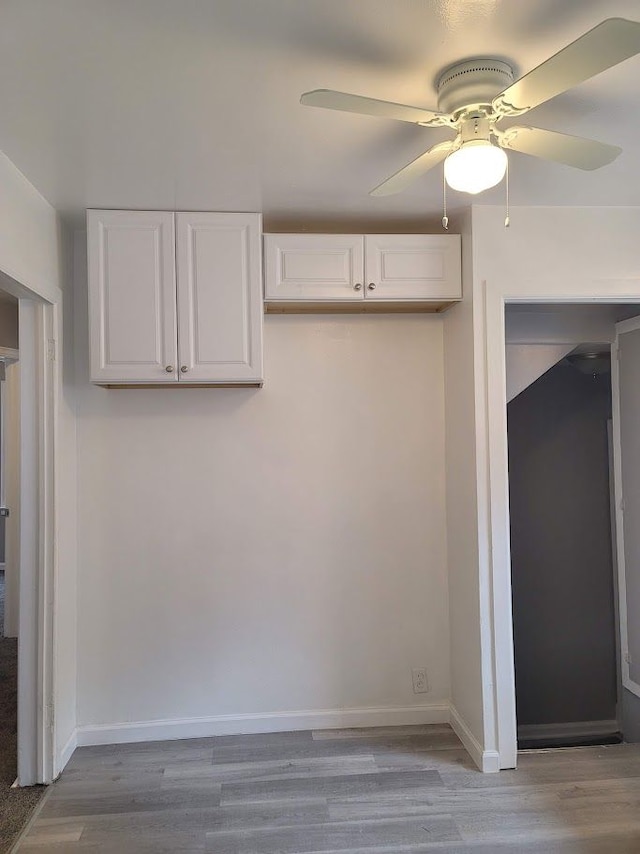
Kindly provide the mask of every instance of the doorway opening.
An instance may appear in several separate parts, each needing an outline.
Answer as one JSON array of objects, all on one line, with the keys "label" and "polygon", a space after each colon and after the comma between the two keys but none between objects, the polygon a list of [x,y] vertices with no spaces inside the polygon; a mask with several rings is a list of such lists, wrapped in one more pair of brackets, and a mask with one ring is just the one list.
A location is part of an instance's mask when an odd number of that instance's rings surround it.
[{"label": "doorway opening", "polygon": [[21,571],[20,544],[20,481],[22,453],[20,417],[19,299],[0,289],[0,604],[0,838],[10,840],[26,820],[43,793],[43,787],[29,787],[17,791],[13,788],[19,776],[18,765],[19,746],[18,733],[19,680],[22,676],[19,665]]},{"label": "doorway opening", "polygon": [[20,452],[19,429],[19,370],[18,299],[0,290],[0,684],[0,769],[3,788],[10,784],[17,778],[17,685],[18,663],[19,584],[18,516],[19,496],[19,464]]},{"label": "doorway opening", "polygon": [[615,415],[612,396],[611,353],[620,321],[640,315],[640,304],[519,304],[505,306],[510,542],[518,749],[616,744],[635,732],[624,693],[622,660],[627,641],[621,640],[619,570],[616,552],[616,514],[614,466]]},{"label": "doorway opening", "polygon": [[[14,387],[10,380],[19,377],[19,405],[5,425],[8,440],[11,422],[18,425],[14,430],[15,452],[10,460],[18,470],[18,497],[9,498],[9,525],[15,528],[13,537],[9,532],[7,559],[19,566],[11,593],[9,579],[5,593],[9,599],[9,622],[13,621],[13,633],[17,633],[17,786],[24,787],[53,781],[60,760],[55,757],[55,678],[53,648],[54,632],[54,582],[56,566],[56,549],[54,519],[56,480],[55,456],[58,444],[56,417],[61,379],[61,366],[56,357],[56,341],[60,340],[59,292],[55,290],[53,303],[0,271],[0,290],[13,299],[9,300],[17,309],[19,337],[19,363],[6,358],[6,382]],[[11,513],[11,501],[16,504],[16,513]],[[11,396],[5,386],[7,406]]]}]

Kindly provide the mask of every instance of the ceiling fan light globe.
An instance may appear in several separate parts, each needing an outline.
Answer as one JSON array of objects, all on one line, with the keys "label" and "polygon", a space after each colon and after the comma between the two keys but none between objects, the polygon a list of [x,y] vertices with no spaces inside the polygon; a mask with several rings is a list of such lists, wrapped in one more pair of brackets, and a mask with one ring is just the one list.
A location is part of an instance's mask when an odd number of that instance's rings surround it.
[{"label": "ceiling fan light globe", "polygon": [[472,140],[464,143],[446,158],[444,166],[444,173],[447,184],[454,190],[475,195],[499,184],[504,177],[507,166],[507,155],[502,149],[487,140]]}]

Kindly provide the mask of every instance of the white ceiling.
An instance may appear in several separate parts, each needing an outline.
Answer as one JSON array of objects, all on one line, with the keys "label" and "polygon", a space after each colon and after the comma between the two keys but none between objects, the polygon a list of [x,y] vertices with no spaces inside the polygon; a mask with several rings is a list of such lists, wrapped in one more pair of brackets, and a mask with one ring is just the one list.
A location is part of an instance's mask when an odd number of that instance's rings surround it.
[{"label": "white ceiling", "polygon": [[[317,88],[330,88],[435,108],[434,78],[442,67],[469,56],[487,55],[507,59],[522,74],[606,17],[619,16],[640,20],[638,0],[311,0],[3,0],[0,9],[0,147],[56,208],[76,219],[86,207],[263,211],[269,227],[326,227],[342,223],[431,224],[441,216],[442,176],[438,168],[399,196],[371,199],[367,191],[445,136],[446,131],[300,106],[300,93]],[[516,154],[511,155],[511,204],[640,205],[640,159],[637,152],[640,97],[640,60],[638,56],[529,113],[526,122],[623,146],[621,158],[598,172],[586,173]],[[502,188],[477,198],[484,203],[503,203]],[[468,204],[468,196],[451,193],[452,209]]]}]

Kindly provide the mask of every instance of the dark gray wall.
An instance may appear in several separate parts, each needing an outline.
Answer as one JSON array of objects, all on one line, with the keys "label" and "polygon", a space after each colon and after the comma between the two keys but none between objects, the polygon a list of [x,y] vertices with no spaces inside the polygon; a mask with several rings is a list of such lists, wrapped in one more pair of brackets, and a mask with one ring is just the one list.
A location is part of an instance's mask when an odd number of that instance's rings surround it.
[{"label": "dark gray wall", "polygon": [[0,346],[14,349],[18,349],[19,344],[18,321],[18,302],[1,293],[0,294]]},{"label": "dark gray wall", "polygon": [[611,407],[609,375],[604,375],[595,380],[562,361],[508,404],[510,502],[513,596],[518,724],[546,724],[616,719],[616,674],[607,423]]},{"label": "dark gray wall", "polygon": [[[5,517],[0,517],[0,563],[5,564],[6,538],[6,521]],[[4,461],[0,455],[0,468],[4,463]],[[0,410],[0,426],[2,422],[2,418],[1,407]],[[1,425],[0,427],[0,443],[4,439],[1,435]]]}]

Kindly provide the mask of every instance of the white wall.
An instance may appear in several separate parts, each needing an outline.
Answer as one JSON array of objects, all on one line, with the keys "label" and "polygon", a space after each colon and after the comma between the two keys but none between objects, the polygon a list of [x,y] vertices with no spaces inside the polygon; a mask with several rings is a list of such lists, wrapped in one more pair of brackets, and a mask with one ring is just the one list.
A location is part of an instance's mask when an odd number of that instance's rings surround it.
[{"label": "white wall", "polygon": [[[583,207],[519,207],[514,209],[510,228],[504,229],[504,214],[499,207],[477,205],[473,209],[473,229],[477,252],[475,275],[491,283],[492,293],[498,287],[503,292],[528,301],[566,294],[565,301],[582,294],[585,298],[626,296],[632,301],[637,290],[630,285],[639,278],[638,263],[640,251],[636,240],[640,208],[628,207],[593,208]],[[617,281],[621,287],[613,287]]]},{"label": "white wall", "polygon": [[49,299],[57,298],[56,290],[63,287],[65,279],[64,266],[63,234],[57,213],[4,154],[0,152],[0,268],[4,274],[25,285],[39,295]]},{"label": "white wall", "polygon": [[502,209],[478,206],[473,208],[472,225],[474,244],[474,285],[479,297],[474,335],[484,357],[478,362],[477,388],[487,392],[476,408],[478,445],[484,460],[485,473],[479,465],[479,494],[488,511],[479,534],[484,541],[479,561],[481,584],[491,591],[491,599],[481,607],[480,624],[491,626],[491,638],[484,644],[491,656],[493,670],[484,676],[485,685],[495,696],[493,727],[485,727],[485,748],[498,748],[503,768],[515,764],[516,748],[512,647],[506,423],[504,300],[549,302],[555,299],[574,301],[597,299],[635,301],[640,300],[640,254],[637,237],[640,229],[640,208],[516,208],[512,212],[510,229],[504,229]]},{"label": "white wall", "polygon": [[[443,360],[442,319],[438,316],[266,316],[265,321],[265,387],[260,390],[228,389],[107,390],[89,385],[86,320],[86,270],[78,268],[77,303],[79,410],[79,734],[81,742],[321,725],[447,720],[449,691],[448,610],[445,535]],[[425,695],[412,694],[411,667],[427,666],[431,691]],[[321,710],[334,713],[307,717],[300,713]]]}]

